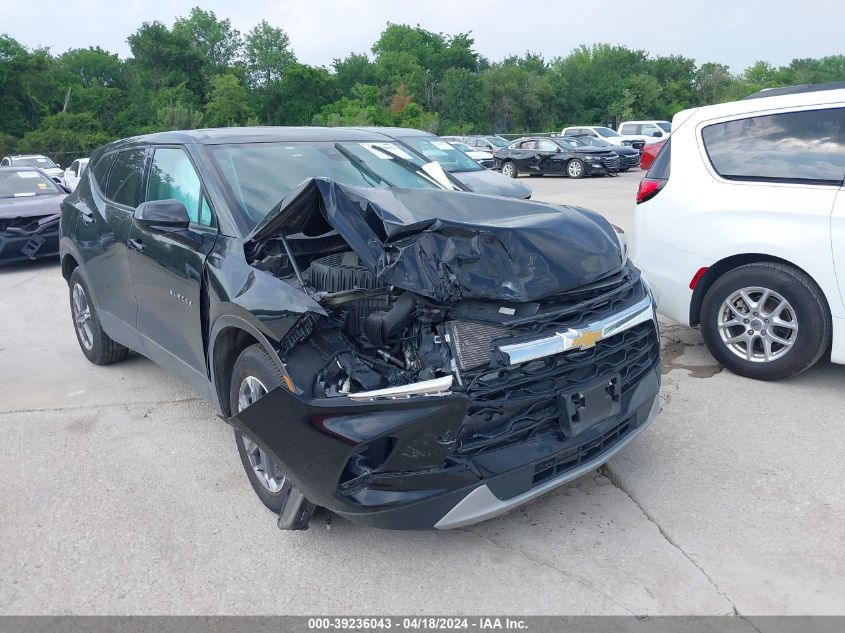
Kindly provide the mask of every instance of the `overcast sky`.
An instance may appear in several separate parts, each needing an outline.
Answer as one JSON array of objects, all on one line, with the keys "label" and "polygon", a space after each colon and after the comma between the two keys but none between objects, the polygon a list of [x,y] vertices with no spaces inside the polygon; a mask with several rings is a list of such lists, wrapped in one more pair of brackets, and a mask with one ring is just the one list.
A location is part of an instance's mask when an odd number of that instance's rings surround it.
[{"label": "overcast sky", "polygon": [[714,61],[728,64],[737,73],[760,58],[781,66],[796,57],[815,57],[843,53],[842,0],[808,0],[798,4],[784,0],[662,0],[610,2],[555,1],[518,3],[511,0],[203,0],[58,0],[41,4],[28,0],[0,0],[0,29],[28,47],[47,46],[56,54],[75,47],[98,46],[125,57],[130,53],[125,39],[144,21],[159,20],[170,26],[176,16],[186,15],[195,4],[230,20],[243,33],[263,18],[287,31],[300,62],[330,66],[332,59],[354,52],[367,52],[387,22],[406,23],[449,34],[472,31],[477,51],[494,61],[530,50],[549,58],[565,55],[578,45],[606,42],[644,49],[656,54],[679,54],[694,58],[697,62]]}]

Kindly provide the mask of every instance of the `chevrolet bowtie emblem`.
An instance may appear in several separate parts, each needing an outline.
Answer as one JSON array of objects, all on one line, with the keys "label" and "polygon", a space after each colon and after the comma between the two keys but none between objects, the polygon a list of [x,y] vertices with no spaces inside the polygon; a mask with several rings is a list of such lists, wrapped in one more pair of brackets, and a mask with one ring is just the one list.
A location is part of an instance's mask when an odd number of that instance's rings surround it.
[{"label": "chevrolet bowtie emblem", "polygon": [[572,348],[588,349],[594,346],[596,342],[603,338],[603,334],[601,331],[591,330],[584,330],[582,331],[575,331],[571,333],[575,335],[570,339]]}]

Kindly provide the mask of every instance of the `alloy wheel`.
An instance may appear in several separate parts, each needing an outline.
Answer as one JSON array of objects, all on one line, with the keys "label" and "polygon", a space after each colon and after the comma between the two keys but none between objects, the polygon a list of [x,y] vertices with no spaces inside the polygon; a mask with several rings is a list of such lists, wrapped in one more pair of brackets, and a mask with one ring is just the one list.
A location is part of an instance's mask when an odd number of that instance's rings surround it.
[{"label": "alloy wheel", "polygon": [[735,355],[750,362],[762,363],[771,362],[785,356],[793,347],[796,341],[799,327],[795,310],[785,298],[773,290],[761,287],[747,287],[736,291],[723,302],[719,310],[717,324],[720,337],[725,346]]},{"label": "alloy wheel", "polygon": [[85,350],[90,351],[93,347],[93,322],[90,308],[84,288],[78,283],[74,285],[72,292],[72,314],[76,330],[80,341]]},{"label": "alloy wheel", "polygon": [[[244,434],[242,438],[246,455],[255,475],[263,487],[273,494],[279,493],[285,485],[286,477],[268,454]],[[239,413],[254,403],[269,391],[266,387],[256,376],[247,376],[241,383],[238,393],[238,409]]]},{"label": "alloy wheel", "polygon": [[583,169],[581,163],[576,161],[573,161],[568,164],[567,168],[567,172],[569,176],[577,178],[581,175]]},{"label": "alloy wheel", "polygon": [[514,168],[513,164],[508,162],[503,165],[502,170],[503,175],[507,176],[508,177],[513,177],[514,169]]}]

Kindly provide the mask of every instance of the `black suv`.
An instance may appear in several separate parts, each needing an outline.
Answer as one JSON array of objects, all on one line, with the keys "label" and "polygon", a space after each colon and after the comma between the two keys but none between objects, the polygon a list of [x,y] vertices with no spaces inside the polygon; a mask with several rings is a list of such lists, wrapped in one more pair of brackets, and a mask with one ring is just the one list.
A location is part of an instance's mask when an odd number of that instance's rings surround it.
[{"label": "black suv", "polygon": [[154,134],[113,143],[95,151],[76,191],[64,201],[61,222],[61,270],[69,285],[73,321],[82,352],[96,365],[121,361],[130,349],[142,353],[194,386],[235,429],[236,443],[252,487],[284,529],[305,528],[317,504],[362,524],[393,528],[457,527],[493,516],[597,467],[641,432],[654,416],[660,377],[657,331],[651,296],[627,257],[612,226],[597,214],[585,210],[450,190],[436,164],[419,165],[376,130],[301,128],[228,129]]}]

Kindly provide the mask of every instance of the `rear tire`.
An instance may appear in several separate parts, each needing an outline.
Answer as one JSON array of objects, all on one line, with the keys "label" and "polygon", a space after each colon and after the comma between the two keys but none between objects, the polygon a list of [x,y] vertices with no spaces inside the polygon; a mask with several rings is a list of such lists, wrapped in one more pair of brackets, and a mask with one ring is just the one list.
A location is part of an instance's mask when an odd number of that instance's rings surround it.
[{"label": "rear tire", "polygon": [[502,168],[502,174],[508,177],[513,178],[517,178],[519,174],[518,169],[516,165],[513,161],[509,160],[503,163]]},{"label": "rear tire", "polygon": [[718,361],[734,373],[759,380],[779,380],[799,374],[814,365],[830,348],[832,333],[830,313],[822,291],[814,281],[801,271],[786,265],[766,262],[744,265],[728,272],[714,282],[705,295],[700,318],[703,338],[709,350]]},{"label": "rear tire", "polygon": [[[287,476],[266,452],[239,431],[235,430],[235,441],[241,461],[251,485],[257,496],[266,507],[275,513],[282,514],[289,500],[300,496]],[[273,389],[285,384],[282,372],[261,344],[255,344],[242,351],[233,368],[229,399],[231,415],[236,415]],[[314,506],[305,501],[305,512],[297,512],[297,518],[288,529],[307,529]]]},{"label": "rear tire", "polygon": [[87,285],[83,278],[78,266],[72,271],[69,282],[70,307],[76,335],[81,350],[88,360],[97,365],[107,365],[124,360],[128,353],[128,349],[110,338],[102,329],[92,297]]}]

